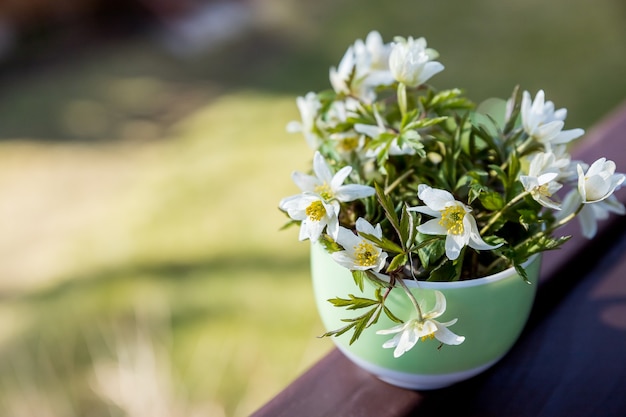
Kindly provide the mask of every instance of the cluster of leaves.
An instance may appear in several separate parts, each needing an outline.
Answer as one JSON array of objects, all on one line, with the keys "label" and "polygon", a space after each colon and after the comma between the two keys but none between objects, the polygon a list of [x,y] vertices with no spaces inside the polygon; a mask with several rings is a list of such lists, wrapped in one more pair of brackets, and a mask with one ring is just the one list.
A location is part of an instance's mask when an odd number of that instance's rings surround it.
[{"label": "cluster of leaves", "polygon": [[[515,88],[510,102],[512,106],[506,122],[476,111],[474,105],[457,89],[438,92],[428,85],[406,91],[409,111],[402,114],[395,96],[369,104],[361,103],[355,116],[319,135],[325,138],[319,149],[329,161],[353,166],[352,181],[377,185],[377,196],[359,202],[342,203],[342,225],[351,228],[358,217],[364,217],[373,224],[381,223],[384,238],[366,237],[392,256],[389,265],[385,268],[388,272],[403,271],[406,277],[435,281],[452,281],[485,275],[514,266],[524,275],[521,264],[533,254],[559,247],[568,237],[551,238],[551,226],[555,221],[551,210],[546,210],[529,195],[511,205],[507,205],[524,192],[519,176],[525,156],[537,151],[541,145],[529,139],[517,122],[522,94]],[[420,215],[406,211],[406,207],[418,205],[417,188],[421,184],[449,191],[459,200],[471,207],[479,229],[488,231],[484,238],[489,245],[503,244],[498,249],[482,252],[464,250],[460,257],[451,261],[445,255],[443,236],[427,236],[415,232],[415,226],[421,222]],[[365,149],[376,149],[377,155],[374,167],[364,164],[356,152],[338,154],[337,141],[330,138],[352,131],[357,124],[376,124],[377,113],[391,129],[364,144]],[[323,114],[335,100],[345,99],[333,92],[322,94]],[[415,151],[411,154],[390,155],[391,145],[400,146],[408,145]]]}]

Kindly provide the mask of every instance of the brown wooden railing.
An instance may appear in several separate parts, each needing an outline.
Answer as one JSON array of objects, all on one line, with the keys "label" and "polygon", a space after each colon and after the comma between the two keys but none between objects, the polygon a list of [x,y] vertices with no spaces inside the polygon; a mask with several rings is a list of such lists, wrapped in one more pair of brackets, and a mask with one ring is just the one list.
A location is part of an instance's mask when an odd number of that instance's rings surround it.
[{"label": "brown wooden railing", "polygon": [[[600,223],[597,237],[592,242],[581,236],[576,221],[567,225],[562,232],[575,236],[559,250],[545,253],[542,269],[542,275],[531,317],[520,339],[511,351],[495,366],[481,375],[448,388],[431,391],[412,391],[388,385],[356,367],[337,350],[332,351],[253,415],[257,417],[350,417],[453,416],[626,416],[626,216],[613,216]],[[583,142],[573,150],[573,158],[590,163],[603,156],[615,161],[620,172],[626,172],[626,102],[588,132]],[[626,186],[616,192],[617,199],[626,204]]]}]

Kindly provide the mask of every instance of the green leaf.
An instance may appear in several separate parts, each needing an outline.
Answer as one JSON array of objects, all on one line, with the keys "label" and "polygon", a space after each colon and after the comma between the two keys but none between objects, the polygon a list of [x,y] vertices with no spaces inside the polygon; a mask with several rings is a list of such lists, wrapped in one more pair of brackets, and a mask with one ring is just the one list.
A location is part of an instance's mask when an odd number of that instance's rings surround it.
[{"label": "green leaf", "polygon": [[479,197],[480,203],[488,210],[495,211],[499,210],[503,208],[505,204],[503,197],[497,192],[490,191],[488,192],[482,192]]},{"label": "green leaf", "polygon": [[494,171],[496,175],[505,186],[508,182],[508,176],[506,173],[499,165],[492,164],[488,167],[493,171]]},{"label": "green leaf", "polygon": [[396,316],[385,306],[384,307],[384,312],[388,318],[394,322],[399,323],[403,323],[403,320],[400,319]]},{"label": "green leaf", "polygon": [[404,129],[418,129],[432,126],[443,122],[448,119],[447,115],[442,117],[428,118],[419,119],[412,122],[406,125]]},{"label": "green leaf", "polygon": [[327,301],[331,303],[336,307],[344,307],[349,310],[354,310],[368,307],[379,304],[381,302],[379,301],[361,297],[357,297],[353,294],[349,294],[350,299],[336,298],[332,298]]},{"label": "green leaf", "polygon": [[401,235],[400,237],[404,248],[411,248],[417,231],[415,226],[416,220],[416,213],[408,211],[409,206],[405,204],[402,210],[400,221],[400,231]]},{"label": "green leaf", "polygon": [[462,255],[454,261],[448,259],[432,271],[428,280],[429,281],[441,282],[443,281],[447,282],[456,281],[460,278],[462,263],[463,256]]},{"label": "green leaf", "polygon": [[329,253],[337,252],[343,250],[343,248],[337,243],[328,235],[326,234],[322,234],[318,240],[319,243],[323,246],[325,250]]},{"label": "green leaf", "polygon": [[395,271],[401,268],[406,264],[408,260],[408,256],[404,253],[401,253],[393,258],[388,268],[389,271]]},{"label": "green leaf", "polygon": [[468,203],[471,203],[470,204],[475,200],[480,197],[482,193],[486,192],[488,189],[487,187],[481,184],[475,182],[470,185],[469,189],[468,198]]},{"label": "green leaf", "polygon": [[359,236],[360,236],[370,241],[383,250],[388,252],[399,253],[404,252],[404,249],[396,244],[396,243],[384,237],[382,239],[370,234],[362,232],[359,232]]},{"label": "green leaf", "polygon": [[355,283],[362,292],[364,288],[364,280],[367,276],[364,271],[358,270],[352,270],[351,272]]},{"label": "green leaf", "polygon": [[429,239],[427,244],[423,247],[418,250],[418,255],[423,266],[426,269],[430,268],[432,264],[436,263],[445,253],[445,239]]},{"label": "green leaf", "polygon": [[[387,218],[390,222],[392,226],[395,230],[399,237],[402,237],[400,222],[393,203],[390,197],[384,193],[383,189],[376,183],[375,185],[376,193],[378,200],[383,208]],[[403,244],[405,242],[400,242]]]}]

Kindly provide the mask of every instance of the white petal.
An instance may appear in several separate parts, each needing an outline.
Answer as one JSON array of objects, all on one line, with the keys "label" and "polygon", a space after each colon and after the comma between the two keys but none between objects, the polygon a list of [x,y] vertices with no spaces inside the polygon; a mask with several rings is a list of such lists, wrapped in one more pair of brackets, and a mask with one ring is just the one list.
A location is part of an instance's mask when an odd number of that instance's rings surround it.
[{"label": "white petal", "polygon": [[375,333],[381,335],[393,334],[398,333],[404,330],[404,329],[407,325],[407,323],[404,323],[397,325],[389,329],[385,329],[379,330]]},{"label": "white petal", "polygon": [[444,66],[438,62],[428,62],[424,67],[419,77],[419,83],[422,84],[429,80],[433,76],[438,73],[444,70]]},{"label": "white petal", "polygon": [[287,124],[286,129],[288,133],[298,133],[303,131],[303,126],[301,122],[296,121],[292,121]]},{"label": "white petal", "polygon": [[316,152],[314,156],[313,167],[315,173],[317,177],[322,183],[326,182],[326,183],[330,184],[332,180],[332,174],[328,165],[323,157],[320,152]]},{"label": "white petal", "polygon": [[579,223],[581,228],[581,232],[586,239],[592,239],[596,235],[597,231],[597,225],[596,218],[593,211],[593,206],[585,205],[578,214]]},{"label": "white petal", "polygon": [[437,330],[434,334],[436,339],[448,345],[458,345],[464,342],[465,338],[466,337],[457,335],[447,328],[447,327],[442,325],[435,321],[437,325]]},{"label": "white petal", "polygon": [[427,318],[436,318],[440,316],[445,312],[446,308],[446,299],[444,295],[441,291],[435,290],[435,305],[431,311],[426,314]]},{"label": "white petal", "polygon": [[418,206],[414,207],[410,207],[406,210],[411,211],[419,212],[430,216],[437,217],[441,217],[441,215],[440,211],[434,210],[426,206]]},{"label": "white petal", "polygon": [[357,219],[356,224],[356,228],[357,232],[362,233],[360,232],[373,235],[379,235],[381,230],[380,228],[376,229],[365,219],[361,217]]},{"label": "white petal", "polygon": [[346,166],[339,170],[332,178],[329,182],[328,182],[331,188],[331,190],[336,191],[343,183],[352,170],[352,166]]},{"label": "white petal", "polygon": [[384,348],[393,348],[397,346],[400,340],[401,336],[401,334],[397,334],[397,335],[393,337],[393,338],[386,341],[382,346]]},{"label": "white petal", "polygon": [[332,259],[340,265],[348,269],[355,269],[356,267],[354,258],[346,251],[340,251],[331,253]]},{"label": "white petal", "polygon": [[429,235],[446,235],[448,232],[446,228],[440,224],[438,219],[432,219],[423,224],[422,224],[417,227],[418,232]]},{"label": "white petal", "polygon": [[354,127],[355,131],[359,133],[363,134],[371,138],[378,138],[382,132],[378,126],[362,124],[355,124]]},{"label": "white petal", "polygon": [[445,208],[447,203],[455,201],[453,195],[447,191],[440,189],[435,189],[425,185],[421,184],[418,188],[418,196],[429,208],[440,211]]},{"label": "white petal", "polygon": [[448,234],[446,238],[445,244],[445,248],[446,256],[451,260],[457,259],[460,254],[461,250],[465,244],[465,240],[462,235]]},{"label": "white petal", "polygon": [[303,191],[308,192],[312,192],[315,190],[316,186],[320,185],[319,179],[313,176],[301,173],[296,171],[292,175],[292,179],[297,186]]},{"label": "white petal", "polygon": [[340,187],[335,190],[335,198],[342,202],[348,202],[367,197],[371,196],[375,194],[375,189],[372,187],[363,185],[355,184],[348,184]]},{"label": "white petal", "polygon": [[486,243],[482,238],[479,233],[475,219],[469,214],[464,217],[464,226],[470,229],[468,246],[474,249],[479,250],[489,250],[497,248],[503,244],[500,244],[493,246]]},{"label": "white petal", "polygon": [[416,334],[412,329],[407,329],[400,334],[400,338],[396,347],[394,351],[394,357],[397,358],[401,356],[409,350],[416,344],[419,339]]},{"label": "white petal", "polygon": [[572,129],[570,130],[562,131],[556,136],[552,142],[552,144],[564,144],[568,143],[574,139],[578,138],[585,133],[583,129]]},{"label": "white petal", "polygon": [[550,141],[560,132],[564,125],[563,121],[554,121],[540,126],[535,130],[534,135],[538,140],[542,141]]}]

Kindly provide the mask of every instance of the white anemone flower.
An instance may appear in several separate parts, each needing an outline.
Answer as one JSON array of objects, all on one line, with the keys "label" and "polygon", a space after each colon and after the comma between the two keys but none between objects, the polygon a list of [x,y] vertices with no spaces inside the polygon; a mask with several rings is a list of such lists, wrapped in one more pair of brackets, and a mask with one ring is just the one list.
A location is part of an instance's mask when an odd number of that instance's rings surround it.
[{"label": "white anemone flower", "polygon": [[435,290],[435,295],[436,301],[433,309],[422,315],[422,319],[413,319],[392,328],[378,331],[376,333],[382,335],[395,334],[394,337],[383,344],[383,348],[395,348],[394,353],[396,359],[414,347],[419,340],[424,340],[435,338],[441,342],[448,345],[458,345],[464,342],[465,337],[457,335],[447,328],[458,322],[456,318],[443,324],[435,319],[443,314],[446,308],[446,300],[444,295],[439,291]]},{"label": "white anemone flower", "polygon": [[438,54],[434,49],[428,48],[425,38],[414,39],[410,36],[408,39],[400,38],[396,38],[396,42],[393,45],[389,59],[389,68],[394,78],[399,82],[404,84],[408,87],[415,87],[424,83],[433,76],[443,70],[444,66],[440,63],[432,60],[437,58]]},{"label": "white anemone flower", "polygon": [[567,114],[567,110],[563,108],[555,111],[553,101],[545,101],[545,95],[543,90],[540,90],[532,101],[529,91],[524,91],[520,108],[523,130],[530,136],[544,145],[548,149],[553,145],[565,144],[583,135],[585,131],[582,129],[562,130],[564,126],[564,121]]},{"label": "white anemone flower", "polygon": [[557,160],[555,154],[551,152],[540,152],[533,155],[530,159],[530,164],[528,170],[528,175],[520,175],[519,179],[526,191],[542,206],[557,210],[561,209],[560,205],[550,198],[563,186],[555,180],[563,175],[562,162]]},{"label": "white anemone flower", "polygon": [[578,190],[581,196],[583,203],[595,203],[603,200],[609,197],[625,181],[625,175],[620,173],[615,173],[616,166],[614,162],[605,158],[600,158],[593,163],[585,173],[582,166],[578,165]]},{"label": "white anemone flower", "polygon": [[373,195],[375,191],[374,187],[356,184],[350,184],[342,185],[352,170],[352,167],[348,166],[344,167],[333,175],[329,166],[319,151],[314,154],[313,165],[314,176],[305,174],[298,172],[294,172],[292,176],[293,181],[298,185],[303,192],[317,195],[327,202],[334,200],[341,202],[348,202]]},{"label": "white anemone flower", "polygon": [[289,133],[295,133],[302,132],[308,145],[314,150],[318,147],[320,139],[319,135],[315,133],[316,121],[319,109],[321,108],[321,103],[317,95],[313,92],[309,92],[303,97],[299,97],[295,100],[300,113],[301,121],[292,121],[288,123],[286,128]]},{"label": "white anemone flower", "polygon": [[430,235],[446,235],[445,246],[446,256],[452,260],[457,259],[463,247],[468,246],[477,250],[488,250],[495,249],[502,244],[492,246],[483,241],[479,233],[475,219],[471,214],[472,208],[454,199],[453,195],[447,191],[430,187],[421,183],[418,188],[418,198],[424,202],[426,206],[411,207],[408,210],[426,214],[435,218],[417,227],[418,232]]},{"label": "white anemone flower", "polygon": [[376,97],[374,88],[380,85],[385,85],[393,83],[393,78],[388,68],[388,59],[391,49],[391,44],[385,44],[379,32],[373,31],[368,34],[365,42],[359,39],[347,49],[338,66],[330,69],[329,77],[332,86],[336,93],[352,94],[367,102],[372,102]]},{"label": "white anemone flower", "polygon": [[[613,194],[605,199],[591,204],[584,204],[578,213],[577,217],[581,228],[581,232],[584,237],[591,240],[597,233],[597,221],[607,219],[610,213],[622,215],[626,214],[626,208]],[[557,220],[564,218],[573,213],[583,204],[581,196],[578,190],[574,189],[567,194],[563,201],[563,211],[557,216]]]},{"label": "white anemone flower", "polygon": [[302,241],[308,239],[312,241],[317,241],[325,228],[329,235],[336,239],[339,227],[338,216],[340,209],[339,203],[336,201],[327,202],[318,196],[313,194],[302,193],[298,195],[288,197],[283,199],[279,204],[280,209],[286,212],[290,218],[301,222],[300,226],[299,239]]},{"label": "white anemone flower", "polygon": [[356,227],[357,235],[349,229],[340,226],[336,242],[344,248],[344,250],[332,253],[331,257],[340,265],[351,270],[372,270],[377,273],[384,267],[388,254],[369,240],[363,237],[358,235],[358,233],[364,233],[372,235],[378,238],[382,238],[382,230],[379,224],[375,227],[370,224],[367,220],[360,218],[356,222]]},{"label": "white anemone flower", "polygon": [[367,86],[372,88],[382,85],[388,85],[393,83],[394,79],[389,69],[389,58],[392,48],[392,43],[384,43],[382,37],[378,31],[371,31],[367,36],[364,44],[359,40],[355,43],[356,53],[366,55],[367,57],[368,68],[363,72],[367,73],[364,82]]},{"label": "white anemone flower", "polygon": [[313,164],[314,176],[296,172],[292,173],[292,179],[303,193],[285,198],[279,203],[279,208],[287,213],[294,220],[301,221],[300,240],[309,239],[316,241],[326,226],[329,235],[336,239],[338,231],[338,217],[340,209],[339,202],[348,202],[373,195],[376,190],[372,187],[355,184],[342,184],[353,169],[348,166],[343,168],[333,175],[329,166],[320,152],[315,152]]}]

